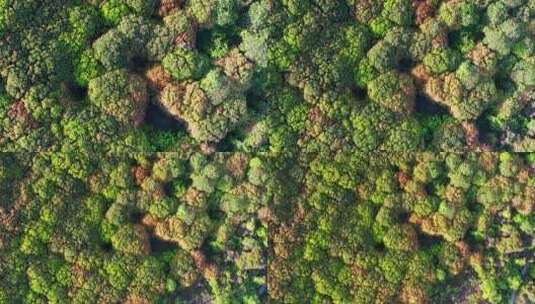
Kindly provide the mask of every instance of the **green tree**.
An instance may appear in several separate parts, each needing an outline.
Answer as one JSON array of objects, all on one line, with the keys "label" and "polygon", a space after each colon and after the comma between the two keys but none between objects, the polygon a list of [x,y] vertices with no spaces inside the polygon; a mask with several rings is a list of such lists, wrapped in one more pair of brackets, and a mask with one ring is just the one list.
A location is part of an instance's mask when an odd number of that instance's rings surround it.
[{"label": "green tree", "polygon": [[184,49],[180,48],[176,48],[175,50],[169,53],[163,58],[162,63],[163,67],[177,80],[193,79],[197,79],[201,77],[206,72],[208,64],[207,59],[202,55],[194,51]]},{"label": "green tree", "polygon": [[170,263],[171,273],[172,277],[176,279],[182,288],[187,288],[192,286],[201,278],[201,274],[195,264],[191,255],[186,251],[178,249],[172,259]]},{"label": "green tree", "polygon": [[381,75],[368,84],[368,91],[371,100],[395,112],[407,114],[412,112],[414,108],[416,90],[411,77],[405,74],[401,74],[394,72],[388,72]]},{"label": "green tree", "polygon": [[116,233],[111,237],[111,242],[114,248],[119,251],[129,254],[136,255],[146,255],[150,253],[150,244],[148,239],[148,235],[144,227],[139,225],[123,224],[125,225],[120,226]]},{"label": "green tree", "polygon": [[121,69],[109,72],[97,78],[92,79],[89,83],[88,92],[90,101],[104,112],[116,118],[118,121],[135,126],[139,126],[143,121],[148,100],[147,86],[144,79],[137,75],[129,73]]}]

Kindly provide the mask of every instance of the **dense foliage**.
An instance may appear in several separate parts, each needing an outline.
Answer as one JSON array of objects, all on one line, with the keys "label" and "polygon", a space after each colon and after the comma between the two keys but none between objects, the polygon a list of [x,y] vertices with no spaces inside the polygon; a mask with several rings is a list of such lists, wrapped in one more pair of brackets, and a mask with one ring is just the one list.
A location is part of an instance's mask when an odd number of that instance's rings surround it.
[{"label": "dense foliage", "polygon": [[270,224],[270,262],[268,273],[270,295],[276,302],[285,303],[531,303],[535,301],[534,282],[535,184],[534,155],[507,153],[412,153],[378,154],[369,158],[362,155],[341,152],[333,158],[298,159],[282,168],[287,191],[274,197],[274,215]]},{"label": "dense foliage", "polygon": [[99,158],[80,153],[43,153],[1,154],[0,181],[2,200],[0,207],[0,270],[2,274],[1,303],[170,303],[202,303],[212,300],[218,303],[260,303],[266,296],[266,261],[267,232],[266,211],[273,187],[265,159],[240,153],[206,156],[186,148],[180,153],[136,154]]},{"label": "dense foliage", "polygon": [[535,0],[0,0],[0,303],[535,303],[535,215]]}]

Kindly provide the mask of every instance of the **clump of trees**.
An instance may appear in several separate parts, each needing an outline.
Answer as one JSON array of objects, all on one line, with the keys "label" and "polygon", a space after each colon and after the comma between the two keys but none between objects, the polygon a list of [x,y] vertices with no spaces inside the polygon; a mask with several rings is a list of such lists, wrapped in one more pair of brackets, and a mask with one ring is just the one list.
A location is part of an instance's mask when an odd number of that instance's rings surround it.
[{"label": "clump of trees", "polygon": [[[427,152],[405,153],[374,153],[367,157],[361,153],[345,154],[340,150],[334,157],[326,159],[317,156],[312,162],[287,163],[280,171],[282,188],[277,194],[279,200],[290,199],[292,204],[276,204],[273,210],[274,219],[271,228],[270,296],[274,300],[286,303],[321,300],[336,303],[392,302],[409,303],[427,303],[462,298],[493,303],[500,303],[514,299],[529,301],[533,298],[530,270],[533,266],[531,233],[533,229],[531,196],[533,192],[532,155],[513,153],[441,153]],[[462,279],[475,289],[471,292],[449,290],[451,280]],[[298,197],[294,191],[302,192]]]},{"label": "clump of trees", "polygon": [[[94,111],[112,124],[119,124],[114,132],[91,137],[110,137],[107,141],[91,144],[109,146],[119,142],[131,141],[131,137],[148,137],[149,145],[127,143],[128,149],[136,151],[178,149],[178,141],[189,140],[215,145],[243,123],[246,127],[254,123],[249,117],[245,97],[249,89],[256,64],[266,65],[266,55],[255,49],[267,44],[268,26],[256,16],[264,14],[271,8],[266,2],[250,6],[237,1],[212,2],[190,1],[180,4],[175,1],[118,1],[57,1],[42,10],[38,1],[31,1],[23,5],[9,1],[3,4],[2,30],[3,34],[1,72],[2,82],[1,91],[6,97],[2,107],[2,147],[9,150],[41,151],[62,146],[66,136],[57,125],[83,112]],[[214,97],[214,104],[206,107],[214,108],[208,116],[199,113],[193,117],[177,117],[179,121],[168,123],[168,129],[183,129],[178,134],[153,123],[152,108],[158,101],[163,87],[145,89],[145,83],[153,81],[145,76],[154,66],[161,66],[174,80],[194,82],[210,98]],[[234,92],[223,96],[213,97],[216,90]],[[172,145],[150,141],[158,138],[166,138]],[[32,11],[40,11],[36,18],[30,17]],[[20,114],[9,115],[10,108]],[[242,132],[239,138],[244,138],[247,132]],[[144,115],[148,107],[150,116]]]},{"label": "clump of trees", "polygon": [[111,156],[61,152],[54,153],[0,154],[0,185],[3,189],[0,210],[0,252],[4,258],[0,264],[3,273],[0,300],[10,302],[27,300],[40,301],[85,303],[98,301],[109,302],[133,301],[154,302],[176,299],[187,301],[195,298],[219,302],[235,302],[245,299],[252,303],[261,303],[266,297],[265,278],[267,235],[267,220],[258,218],[267,208],[272,177],[266,158],[239,153],[207,155],[185,150],[180,153],[147,153],[115,154]]},{"label": "clump of trees", "polygon": [[[185,302],[248,303],[272,302],[349,303],[533,302],[533,174],[535,81],[534,6],[532,0],[283,0],[279,1],[199,0],[49,0],[0,0],[0,273],[0,302],[164,303],[177,299]],[[468,291],[461,295],[450,290]]]}]

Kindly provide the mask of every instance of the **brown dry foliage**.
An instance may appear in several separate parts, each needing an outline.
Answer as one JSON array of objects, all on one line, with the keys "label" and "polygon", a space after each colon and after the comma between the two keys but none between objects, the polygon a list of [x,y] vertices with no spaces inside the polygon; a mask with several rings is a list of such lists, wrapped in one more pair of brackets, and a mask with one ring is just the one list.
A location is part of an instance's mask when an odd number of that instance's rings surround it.
[{"label": "brown dry foliage", "polygon": [[180,9],[182,5],[182,1],[180,0],[160,0],[157,7],[157,11],[156,12],[158,16],[163,17],[167,16],[171,12],[176,9]]}]

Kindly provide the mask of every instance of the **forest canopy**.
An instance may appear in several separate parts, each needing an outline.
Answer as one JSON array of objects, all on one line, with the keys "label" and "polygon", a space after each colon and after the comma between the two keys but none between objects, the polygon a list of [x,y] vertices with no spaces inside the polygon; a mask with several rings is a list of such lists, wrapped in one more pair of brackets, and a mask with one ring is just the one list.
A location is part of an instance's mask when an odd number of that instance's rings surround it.
[{"label": "forest canopy", "polygon": [[526,304],[535,302],[535,27],[535,0],[0,0],[0,304],[6,303],[364,303],[503,303]]}]

